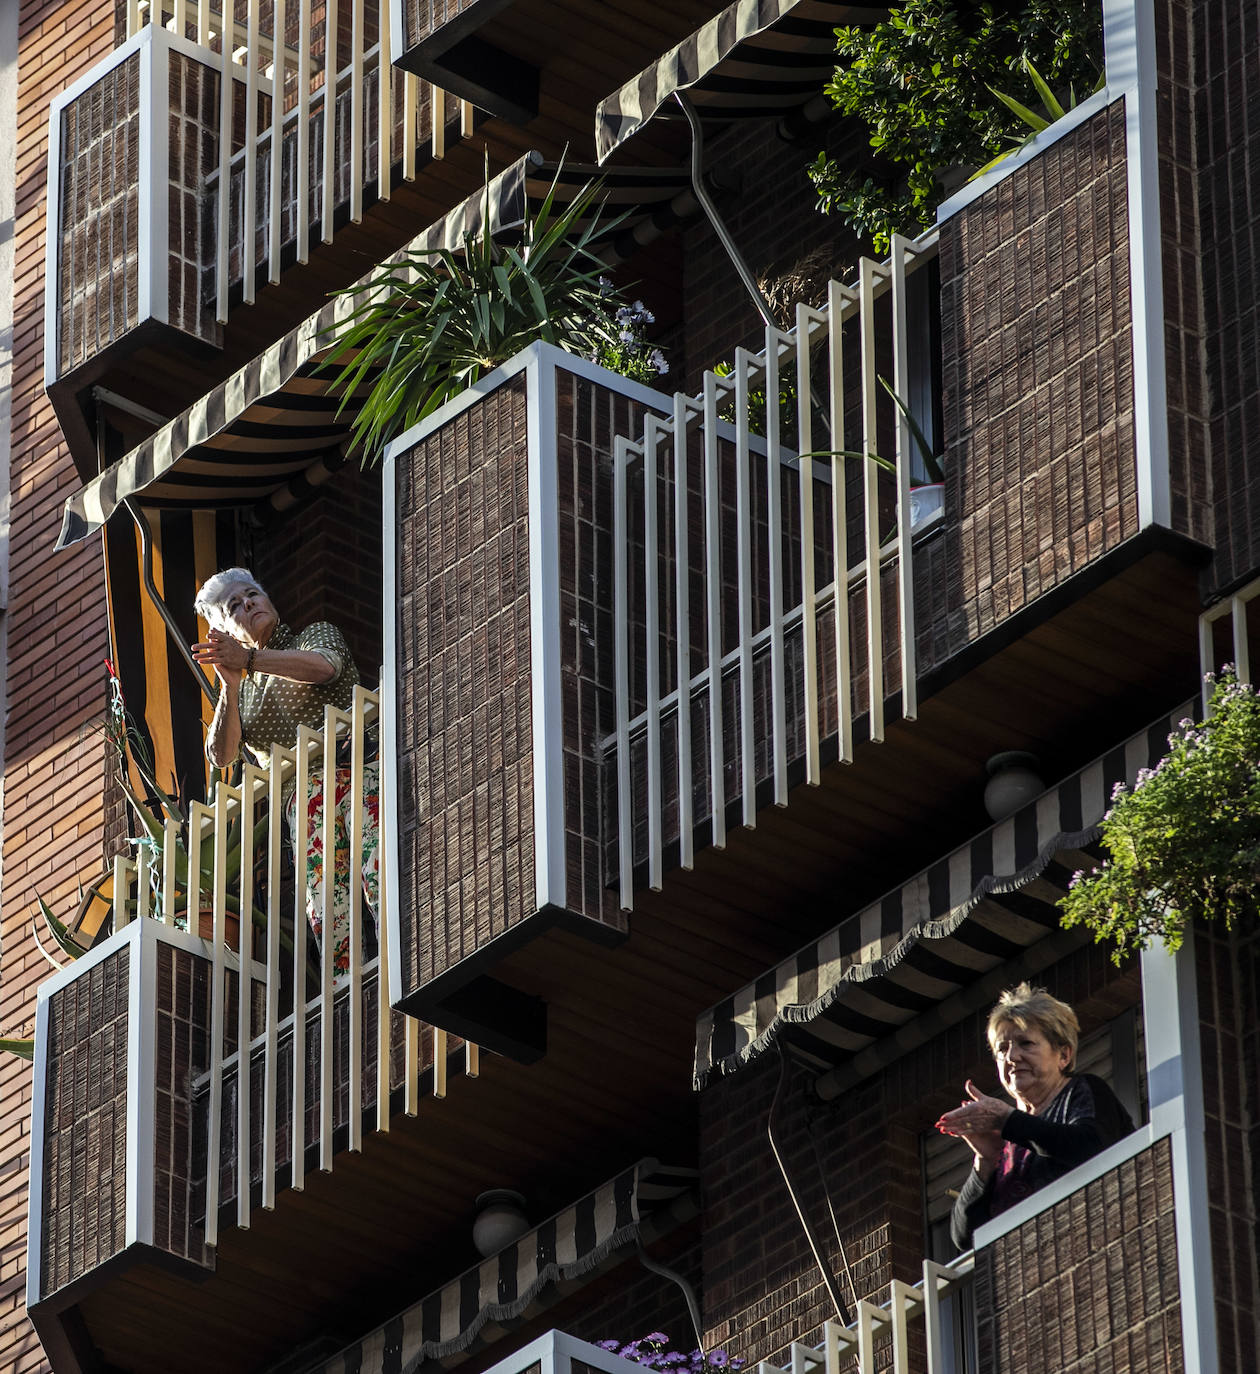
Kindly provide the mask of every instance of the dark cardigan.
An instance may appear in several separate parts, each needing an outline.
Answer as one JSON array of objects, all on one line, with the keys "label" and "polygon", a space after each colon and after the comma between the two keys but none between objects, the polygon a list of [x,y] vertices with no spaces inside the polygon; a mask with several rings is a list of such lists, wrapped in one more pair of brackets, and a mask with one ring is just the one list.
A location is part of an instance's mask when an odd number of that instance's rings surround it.
[{"label": "dark cardigan", "polygon": [[[1090,1073],[1072,1076],[1043,1114],[1035,1116],[1019,1110],[1013,1111],[1002,1128],[1003,1139],[1029,1154],[1019,1160],[1025,1194],[1038,1190],[1134,1130],[1131,1118],[1105,1081]],[[973,1169],[955,1201],[951,1219],[951,1236],[961,1252],[971,1247],[974,1229],[1021,1199],[1013,1198],[1001,1203],[994,1196],[997,1174],[984,1181]]]}]

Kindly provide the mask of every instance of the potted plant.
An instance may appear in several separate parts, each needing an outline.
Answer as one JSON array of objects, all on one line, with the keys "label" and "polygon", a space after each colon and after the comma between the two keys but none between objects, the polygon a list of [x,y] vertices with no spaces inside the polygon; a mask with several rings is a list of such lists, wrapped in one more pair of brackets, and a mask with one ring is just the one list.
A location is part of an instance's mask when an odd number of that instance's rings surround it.
[{"label": "potted plant", "polygon": [[664,1331],[654,1331],[644,1337],[625,1343],[612,1339],[597,1342],[597,1346],[623,1359],[632,1361],[663,1374],[706,1374],[712,1370],[740,1370],[745,1362],[742,1357],[729,1355],[725,1349],[719,1348],[706,1352],[698,1347],[687,1353],[670,1348],[670,1337]]},{"label": "potted plant", "polygon": [[1101,843],[1108,856],[1095,871],[1078,873],[1061,905],[1065,927],[1084,925],[1099,940],[1112,942],[1115,962],[1159,939],[1173,951],[1180,947],[1188,923],[1215,920],[1229,929],[1255,917],[1260,873],[1260,697],[1228,668],[1213,684],[1207,717],[1197,725],[1186,718],[1169,738],[1169,753],[1153,768],[1141,770],[1132,788],[1119,783],[1101,827]]},{"label": "potted plant", "polygon": [[341,293],[354,301],[352,310],[335,330],[333,350],[324,365],[340,368],[331,389],[342,397],[340,410],[358,404],[352,430],[365,465],[377,460],[387,443],[538,339],[641,379],[665,370],[663,358],[643,348],[642,329],[650,314],[640,303],[628,307],[617,295],[592,244],[599,230],[599,183],[587,183],[564,209],[554,210],[558,176],[535,212],[526,217],[519,247],[499,245],[489,233],[465,236],[462,248],[404,251],[362,284]]},{"label": "potted plant", "polygon": [[1102,27],[1099,0],[1030,0],[1020,7],[990,4],[956,6],[944,0],[901,0],[879,24],[837,28],[838,66],[824,91],[841,113],[859,119],[870,131],[869,143],[885,169],[884,175],[860,175],[822,151],[808,170],[822,213],[837,212],[858,234],[871,239],[877,252],[886,252],[892,232],[914,234],[932,224],[936,208],[970,170],[990,162],[1008,141],[1021,135],[1024,118],[1000,92],[1011,87],[1011,75],[1027,62],[1034,63],[1045,88],[1092,90],[1102,77]]},{"label": "potted plant", "polygon": [[[189,917],[190,857],[187,843],[188,817],[180,803],[159,785],[144,739],[127,711],[119,677],[111,661],[106,659],[110,698],[106,719],[99,725],[116,758],[117,778],[141,833],[131,838],[133,853],[145,847],[150,855],[149,873],[154,884],[150,912],[162,919],[162,894],[156,880],[168,821],[179,826],[179,840],[176,847],[175,910],[171,915],[176,925],[195,930],[203,938],[213,938],[213,918],[210,909],[198,910],[195,921]],[[58,920],[42,897],[36,896],[37,914],[41,916],[53,943],[64,954],[73,958],[85,951],[109,921],[114,900],[112,864],[83,891],[74,917],[68,924]],[[246,859],[242,822],[239,816],[228,823],[226,869],[228,885],[235,882]],[[225,940],[230,948],[239,949],[240,899],[228,892]],[[211,889],[214,877],[213,851],[206,846],[200,856],[197,873],[199,893]],[[252,825],[250,855],[265,832],[265,819]],[[37,920],[33,929],[37,945],[55,967],[61,966],[40,939]],[[256,904],[251,911],[254,925],[265,926],[266,914]],[[146,795],[142,796],[133,779],[138,777]],[[135,898],[126,898],[130,909],[135,910]]]}]

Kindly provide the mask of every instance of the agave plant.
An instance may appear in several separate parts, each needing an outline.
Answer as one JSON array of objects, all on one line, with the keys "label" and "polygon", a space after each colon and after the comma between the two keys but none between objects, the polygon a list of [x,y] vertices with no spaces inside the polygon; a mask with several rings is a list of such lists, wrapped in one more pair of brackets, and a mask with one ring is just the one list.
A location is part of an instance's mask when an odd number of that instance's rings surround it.
[{"label": "agave plant", "polygon": [[[334,350],[324,365],[341,367],[331,389],[343,398],[339,413],[358,403],[352,429],[365,465],[376,461],[387,443],[537,339],[588,357],[616,347],[618,341],[613,312],[619,303],[599,281],[603,265],[591,246],[599,227],[599,183],[587,183],[564,209],[554,207],[559,173],[535,212],[526,217],[519,247],[499,245],[490,234],[466,235],[461,248],[405,251],[366,282],[347,291],[358,302],[336,329]],[[489,223],[489,182],[487,178],[485,224]],[[370,387],[360,404],[357,397],[363,386]]]},{"label": "agave plant", "polygon": [[[106,660],[111,701],[105,719],[99,727],[116,756],[117,778],[141,832],[130,840],[134,852],[144,848],[150,853],[150,879],[155,881],[167,824],[174,821],[180,831],[175,856],[175,912],[170,913],[171,919],[182,919],[189,904],[191,864],[186,839],[189,821],[179,801],[159,785],[145,739],[128,713],[114,664]],[[63,965],[40,937],[40,917],[52,946],[72,960],[86,951],[72,929],[56,917],[47,902],[37,894],[31,930],[38,949],[55,969]],[[242,844],[243,828],[240,816],[230,822],[226,837],[227,912],[239,919],[240,899],[231,893],[247,854],[253,854],[268,824],[263,818],[253,824],[249,846]],[[89,901],[113,904],[112,865],[82,892],[75,929]],[[214,878],[214,857],[211,847],[203,847],[197,868],[198,891],[210,889]],[[162,918],[161,892],[155,888],[150,908],[154,915]],[[266,913],[255,904],[251,914],[255,925],[265,925]],[[143,784],[147,800],[133,783],[133,769]],[[136,910],[136,898],[126,897],[128,910]]]}]

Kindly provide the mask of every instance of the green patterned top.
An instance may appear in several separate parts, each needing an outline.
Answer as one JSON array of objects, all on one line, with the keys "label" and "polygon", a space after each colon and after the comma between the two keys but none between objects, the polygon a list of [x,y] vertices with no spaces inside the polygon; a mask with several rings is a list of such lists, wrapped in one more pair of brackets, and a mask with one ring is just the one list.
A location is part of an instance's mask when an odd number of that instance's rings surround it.
[{"label": "green patterned top", "polygon": [[296,634],[287,626],[279,623],[265,646],[267,650],[303,651],[319,653],[333,665],[337,674],[326,683],[299,683],[256,670],[242,681],[239,700],[243,744],[262,767],[269,766],[271,744],[292,748],[296,743],[299,724],[317,729],[323,727],[326,704],[349,712],[353,702],[353,690],[359,681],[359,673],[341,630],[329,622],[317,622]]}]

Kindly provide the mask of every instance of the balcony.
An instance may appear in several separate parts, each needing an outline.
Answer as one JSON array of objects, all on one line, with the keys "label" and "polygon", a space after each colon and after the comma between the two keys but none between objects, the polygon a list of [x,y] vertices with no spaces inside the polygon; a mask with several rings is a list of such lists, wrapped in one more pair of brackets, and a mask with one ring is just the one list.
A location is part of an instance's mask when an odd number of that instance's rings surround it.
[{"label": "balcony", "polygon": [[[1142,411],[1134,402],[1123,101],[1096,104],[919,241],[898,241],[888,262],[863,261],[852,285],[833,283],[825,307],[806,309],[693,396],[657,397],[538,345],[394,445],[386,479],[387,703],[397,765],[397,1005],[500,1052],[531,1060],[544,1052],[543,1008],[587,1007],[593,987],[619,998],[605,951],[630,932],[641,957],[677,965],[670,943],[685,929],[730,973],[764,967],[755,950],[787,952],[823,926],[839,884],[856,905],[978,828],[986,758],[1011,748],[1039,754],[1051,783],[1195,689],[1198,546],[1153,518],[1153,494],[1179,481],[1140,439]],[[879,382],[882,376],[935,435],[945,474],[940,515],[915,524],[916,458],[908,423]],[[896,465],[895,478],[862,458],[829,458],[833,448],[878,454]],[[794,371],[794,400],[767,407],[755,397],[783,395]]]},{"label": "balcony", "polygon": [[[50,121],[49,267],[45,305],[45,380],[75,448],[84,443],[83,421],[74,415],[85,387],[101,379],[129,393],[136,389],[128,362],[138,353],[239,351],[241,327],[262,338],[292,306],[281,277],[328,255],[328,245],[398,193],[405,199],[419,169],[444,158],[472,128],[472,107],[391,65],[388,32],[378,32],[379,8],[359,0],[344,2],[336,43],[325,43],[326,13],[310,0],[252,7],[224,46],[221,13],[206,0],[129,7],[129,34],[120,47],[52,102]],[[481,173],[481,154],[459,159],[466,193]],[[260,302],[263,317],[241,325],[237,307]],[[331,119],[326,118],[327,93],[333,92]]]},{"label": "balcony", "polygon": [[[308,1279],[341,1268],[358,1293],[412,1266],[378,1301],[449,1279],[468,1202],[484,1188],[485,1141],[510,1142],[514,1169],[571,1198],[570,1168],[612,1137],[635,1159],[685,1119],[695,1016],[834,923],[837,898],[857,910],[976,832],[985,759],[1004,749],[1037,751],[1052,783],[1195,690],[1198,549],[1166,513],[1182,479],[1145,439],[1134,383],[1124,102],[1099,99],[926,236],[859,270],[692,395],[665,396],[538,344],[399,440],[386,467],[384,542],[386,672],[381,693],[387,837],[382,961],[339,990],[324,969],[303,1013],[285,1017],[261,946],[245,951],[249,995],[220,937],[208,943],[149,919],[129,923],[45,991],[38,1066],[41,1210],[30,1307],[51,1341],[85,1326],[110,1362],[162,1370],[192,1345],[257,1369],[321,1330],[338,1289]],[[290,369],[245,369],[151,441],[160,461],[109,470],[74,505],[80,537],[120,499],[206,505],[204,481],[262,484],[247,431],[276,436],[327,382],[312,370],[321,316],[275,345]],[[906,399],[945,457],[941,513],[915,523],[912,436],[879,377]],[[62,1046],[84,1040],[82,1120],[63,1120]],[[103,1157],[111,1210],[79,1227],[77,1180]],[[222,846],[233,816],[263,802],[254,781],[194,826]],[[146,1036],[160,1023],[173,1029],[182,1118]],[[184,1212],[146,1200],[168,1150]],[[156,1294],[168,1325],[145,1352],[137,1337]],[[895,470],[830,454],[834,448],[879,453]],[[617,1094],[575,1094],[573,1085],[605,1082],[615,1065]],[[274,1260],[294,1245],[310,1259],[300,1274]],[[284,1122],[306,1121],[300,1150],[288,1145]],[[794,366],[796,403],[775,404]],[[403,1012],[467,1043],[419,1031]]]}]

